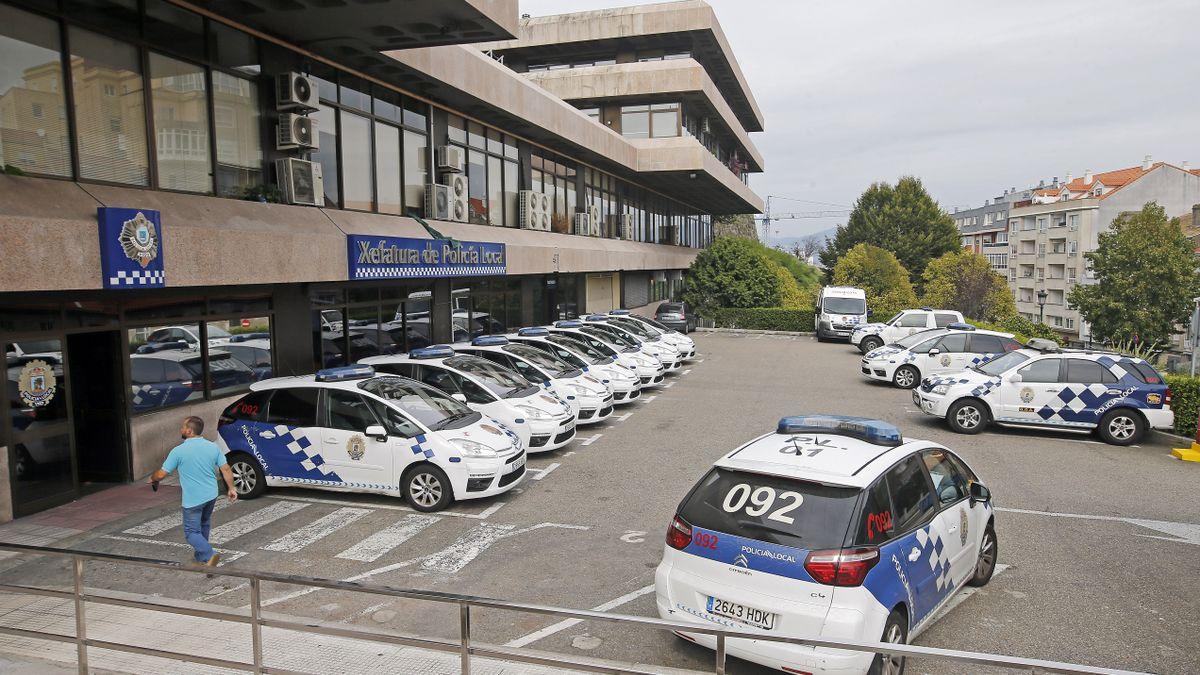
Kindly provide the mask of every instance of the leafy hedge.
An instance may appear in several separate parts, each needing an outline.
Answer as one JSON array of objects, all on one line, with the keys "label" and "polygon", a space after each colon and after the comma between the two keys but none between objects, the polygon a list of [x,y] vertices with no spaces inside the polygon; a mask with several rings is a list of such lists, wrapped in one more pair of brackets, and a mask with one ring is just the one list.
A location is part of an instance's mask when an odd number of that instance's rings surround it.
[{"label": "leafy hedge", "polygon": [[808,309],[760,308],[719,308],[709,313],[716,327],[799,332],[811,332],[813,328],[813,311]]},{"label": "leafy hedge", "polygon": [[1031,338],[1042,338],[1055,341],[1061,345],[1065,345],[1065,340],[1061,335],[1048,325],[1031,321],[1019,316],[1015,316],[992,322],[988,322],[968,319],[968,322],[980,329],[1011,333],[1019,341],[1025,343]]},{"label": "leafy hedge", "polygon": [[1174,429],[1176,434],[1191,438],[1195,436],[1197,424],[1198,407],[1200,409],[1200,377],[1192,377],[1184,375],[1165,375],[1165,379],[1172,392],[1172,407],[1175,417]]}]

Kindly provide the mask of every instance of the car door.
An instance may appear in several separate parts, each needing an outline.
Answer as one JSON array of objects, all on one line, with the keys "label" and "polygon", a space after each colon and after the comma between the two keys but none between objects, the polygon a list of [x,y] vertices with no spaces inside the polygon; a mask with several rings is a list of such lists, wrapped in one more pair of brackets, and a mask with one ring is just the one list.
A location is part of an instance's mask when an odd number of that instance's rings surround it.
[{"label": "car door", "polygon": [[1043,357],[1025,363],[1014,372],[1020,376],[1020,381],[1014,383],[1011,379],[1011,375],[1006,375],[1001,385],[1001,405],[1004,418],[1011,421],[1039,424],[1052,423],[1056,420],[1055,413],[1061,407],[1059,373],[1063,359],[1056,357]]},{"label": "car door", "polygon": [[336,485],[342,478],[328,466],[323,468],[321,428],[317,424],[318,404],[320,389],[313,387],[290,387],[275,390],[267,404],[266,413],[252,430],[247,430],[245,437],[262,466],[265,474],[276,482],[305,485]]},{"label": "car door", "polygon": [[355,392],[336,389],[324,389],[322,399],[321,435],[323,447],[319,469],[328,469],[342,478],[344,488],[360,490],[394,490],[398,482],[394,469],[393,449],[396,444],[391,438],[381,441],[365,435],[368,426],[380,425],[364,397]]},{"label": "car door", "polygon": [[948,451],[940,448],[931,448],[921,452],[923,463],[931,478],[939,510],[937,517],[939,531],[943,533],[944,553],[949,562],[950,568],[948,583],[952,589],[964,583],[969,572],[974,569],[977,550],[971,538],[974,529],[970,520],[969,487],[967,478],[950,460]]},{"label": "car door", "polygon": [[1073,424],[1097,424],[1101,415],[1111,407],[1111,402],[1121,398],[1124,393],[1118,382],[1118,378],[1106,367],[1097,361],[1075,358],[1066,358],[1062,388],[1058,396],[1062,404],[1056,414],[1062,421]]},{"label": "car door", "polygon": [[917,625],[928,617],[944,596],[940,589],[945,587],[949,567],[948,558],[943,558],[944,546],[936,518],[936,500],[927,474],[918,456],[910,455],[888,471],[886,477],[892,504],[892,512],[889,518],[898,536],[897,554],[905,571],[906,591],[911,599],[912,624]]},{"label": "car door", "polygon": [[894,324],[893,330],[889,331],[886,341],[890,343],[919,331],[926,330],[928,319],[927,313],[919,311],[903,313]]},{"label": "car door", "polygon": [[967,334],[955,332],[944,335],[933,348],[938,351],[935,353],[931,349],[926,359],[927,367],[922,369],[922,373],[933,374],[951,372],[962,370],[970,365],[967,350]]}]

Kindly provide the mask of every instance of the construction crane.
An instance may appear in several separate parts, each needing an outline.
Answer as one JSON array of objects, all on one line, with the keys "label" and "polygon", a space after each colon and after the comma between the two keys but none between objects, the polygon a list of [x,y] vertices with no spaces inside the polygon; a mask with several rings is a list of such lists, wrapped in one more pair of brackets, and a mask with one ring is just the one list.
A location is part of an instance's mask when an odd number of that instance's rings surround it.
[{"label": "construction crane", "polygon": [[[851,213],[851,209],[837,210],[805,211],[776,214],[771,214],[771,199],[782,199],[790,201],[797,201],[821,204],[826,203],[768,195],[763,215],[759,216],[755,220],[762,224],[762,240],[769,246],[772,221],[827,218],[847,216]],[[827,204],[833,206],[839,205]]]}]

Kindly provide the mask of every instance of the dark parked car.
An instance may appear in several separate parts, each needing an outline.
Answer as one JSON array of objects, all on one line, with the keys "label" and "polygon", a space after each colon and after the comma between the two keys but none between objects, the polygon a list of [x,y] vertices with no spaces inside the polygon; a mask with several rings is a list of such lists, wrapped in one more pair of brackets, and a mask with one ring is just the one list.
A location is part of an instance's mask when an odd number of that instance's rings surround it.
[{"label": "dark parked car", "polygon": [[690,312],[684,302],[663,302],[657,307],[654,319],[672,329],[686,334],[693,331],[696,327],[696,316]]}]

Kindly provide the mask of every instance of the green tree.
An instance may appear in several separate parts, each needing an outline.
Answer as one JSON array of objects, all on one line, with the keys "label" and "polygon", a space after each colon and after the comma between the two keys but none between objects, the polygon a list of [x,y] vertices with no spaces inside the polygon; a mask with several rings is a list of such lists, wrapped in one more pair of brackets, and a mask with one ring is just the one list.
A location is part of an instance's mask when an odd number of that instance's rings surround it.
[{"label": "green tree", "polygon": [[883,320],[901,310],[916,306],[917,298],[909,278],[909,273],[893,253],[870,244],[859,243],[841,256],[833,270],[833,284],[859,287],[865,291],[869,308]]},{"label": "green tree", "polygon": [[1192,308],[1192,299],[1200,293],[1200,280],[1193,244],[1184,236],[1177,219],[1168,219],[1165,210],[1154,202],[1149,202],[1140,211],[1124,213],[1114,219],[1108,231],[1099,235],[1097,249],[1083,255],[1096,277],[1096,283],[1076,286],[1067,298],[1070,307],[1079,311],[1084,320],[1090,323],[1095,338],[1111,341],[1137,340],[1142,343],[1165,343],[1177,330],[1178,325],[1187,321]]},{"label": "green tree", "polygon": [[780,303],[780,279],[776,271],[780,268],[765,255],[759,242],[737,237],[720,237],[700,253],[690,267],[687,286],[682,299],[702,315],[716,309],[727,307],[745,308],[762,307],[777,307]]},{"label": "green tree", "polygon": [[768,258],[787,270],[795,280],[800,288],[819,288],[822,278],[821,272],[813,266],[806,263],[793,254],[782,250],[763,246],[762,249]]},{"label": "green tree", "polygon": [[992,269],[991,264],[983,255],[961,248],[930,261],[923,274],[923,304],[939,308],[957,310],[967,317],[991,322],[1016,315],[1015,301],[1004,277]]},{"label": "green tree", "polygon": [[857,200],[845,226],[838,227],[836,234],[819,256],[826,269],[833,269],[839,260],[858,244],[867,243],[893,252],[910,274],[910,281],[917,282],[929,261],[960,246],[959,235],[953,220],[930,196],[918,178],[908,176],[900,178],[895,187],[883,181],[872,184]]}]

